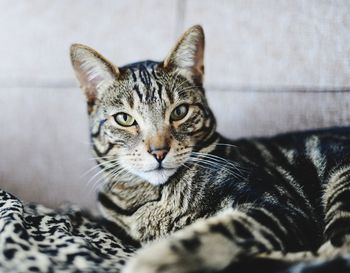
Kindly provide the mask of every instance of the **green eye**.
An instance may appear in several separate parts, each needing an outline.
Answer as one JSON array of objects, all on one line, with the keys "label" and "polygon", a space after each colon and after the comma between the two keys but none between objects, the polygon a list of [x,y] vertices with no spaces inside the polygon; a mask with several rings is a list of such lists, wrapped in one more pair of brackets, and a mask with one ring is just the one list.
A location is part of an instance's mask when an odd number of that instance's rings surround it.
[{"label": "green eye", "polygon": [[186,104],[183,104],[177,107],[172,111],[171,116],[170,116],[172,121],[178,121],[182,119],[187,115],[189,108],[190,107]]},{"label": "green eye", "polygon": [[136,124],[136,122],[134,118],[130,115],[126,113],[122,112],[115,114],[114,117],[115,121],[120,125],[125,127],[129,127]]}]

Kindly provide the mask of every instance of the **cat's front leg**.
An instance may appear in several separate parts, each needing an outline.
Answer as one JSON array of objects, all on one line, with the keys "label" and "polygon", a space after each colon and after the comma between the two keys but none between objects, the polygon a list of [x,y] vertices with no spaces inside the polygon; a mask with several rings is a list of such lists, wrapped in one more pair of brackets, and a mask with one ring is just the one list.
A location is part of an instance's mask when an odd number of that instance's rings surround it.
[{"label": "cat's front leg", "polygon": [[348,255],[350,251],[350,235],[346,235],[343,239],[344,239],[344,243],[340,246],[336,246],[329,240],[322,244],[318,251],[318,253],[321,257],[326,258],[332,258],[343,255]]},{"label": "cat's front leg", "polygon": [[349,200],[350,192],[350,165],[348,161],[347,163],[336,167],[331,171],[326,184],[323,196],[323,200],[325,216],[325,228],[324,232],[325,236],[328,240],[320,249],[321,253],[341,252],[344,250],[350,250],[350,198]]},{"label": "cat's front leg", "polygon": [[[105,218],[121,227],[135,239],[140,240],[140,236],[132,231],[135,225],[139,224],[138,217],[139,216],[134,213],[142,207],[147,208],[149,204],[157,202],[160,197],[161,191],[161,187],[156,187],[146,182],[133,183],[120,181],[116,182],[112,181],[104,185],[104,186],[99,192],[98,196],[99,204],[98,202],[99,208]],[[145,236],[148,234],[142,234]]]},{"label": "cat's front leg", "polygon": [[130,260],[123,273],[174,273],[207,272],[221,270],[244,256],[249,256],[275,249],[274,245],[270,241],[265,235],[269,233],[266,227],[257,222],[245,213],[231,209],[216,216],[206,219],[202,219],[164,239],[153,243],[145,247],[139,251],[135,258]]}]

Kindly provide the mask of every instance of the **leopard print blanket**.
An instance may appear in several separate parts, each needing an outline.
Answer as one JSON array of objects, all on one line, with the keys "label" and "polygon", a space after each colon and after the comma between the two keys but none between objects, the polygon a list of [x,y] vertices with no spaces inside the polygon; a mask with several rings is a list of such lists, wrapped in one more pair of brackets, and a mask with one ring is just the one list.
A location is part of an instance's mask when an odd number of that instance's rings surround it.
[{"label": "leopard print blanket", "polygon": [[75,207],[69,207],[53,210],[40,205],[23,204],[18,198],[0,189],[0,272],[14,273],[25,272],[72,272],[77,273],[82,272],[86,273],[93,272],[119,272],[128,257],[135,251],[138,246],[120,230],[110,223],[92,217]]},{"label": "leopard print blanket", "polygon": [[[94,217],[74,206],[65,207],[53,210],[37,204],[25,204],[13,195],[0,189],[0,272],[13,273],[41,272],[46,273],[96,273],[114,272],[119,273],[129,257],[141,246],[134,241],[118,227],[111,223]],[[322,273],[326,272],[347,273],[350,259],[349,254],[330,260],[316,260],[305,263],[299,263],[289,262],[284,259],[257,258],[245,260],[231,265],[219,273],[231,273],[235,272],[244,273]],[[194,272],[196,273],[213,273],[209,272]]]}]

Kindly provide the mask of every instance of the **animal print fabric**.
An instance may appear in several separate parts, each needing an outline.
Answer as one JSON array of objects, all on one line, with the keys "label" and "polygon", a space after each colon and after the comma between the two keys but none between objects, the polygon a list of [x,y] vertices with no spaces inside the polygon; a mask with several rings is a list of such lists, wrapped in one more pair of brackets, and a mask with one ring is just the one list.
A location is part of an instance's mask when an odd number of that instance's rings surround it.
[{"label": "animal print fabric", "polygon": [[99,272],[119,272],[126,260],[134,251],[136,247],[125,237],[124,240],[113,235],[114,227],[103,221],[90,216],[73,206],[62,208],[58,210],[49,209],[41,205],[23,204],[18,198],[0,189],[0,272],[12,273],[27,272],[54,272],[77,273],[82,272],[86,273]]},{"label": "animal print fabric", "polygon": [[[108,222],[93,217],[73,206],[67,206],[63,208],[54,210],[35,204],[25,204],[13,195],[0,189],[0,272],[13,273],[41,272],[50,273],[88,273],[121,272],[127,259],[132,255],[139,245],[126,235],[119,228]],[[252,259],[246,259],[233,264],[219,273],[262,273],[314,273],[318,272],[341,273],[349,272],[348,255],[343,254],[331,259],[317,259],[313,256],[305,259],[305,255],[301,253],[287,256],[278,253],[265,257],[256,257]],[[210,271],[201,272],[196,273],[213,273]]]}]

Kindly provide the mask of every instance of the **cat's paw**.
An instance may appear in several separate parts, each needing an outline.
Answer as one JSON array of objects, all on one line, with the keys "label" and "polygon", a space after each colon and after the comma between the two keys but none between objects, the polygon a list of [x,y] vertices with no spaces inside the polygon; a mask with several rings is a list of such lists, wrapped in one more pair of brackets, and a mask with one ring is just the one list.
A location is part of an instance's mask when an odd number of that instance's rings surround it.
[{"label": "cat's paw", "polygon": [[167,241],[160,241],[150,246],[146,247],[137,253],[137,255],[128,262],[125,268],[122,272],[125,273],[185,273],[192,272],[197,270],[199,261],[195,259],[192,255],[187,255],[190,254],[182,250],[179,250],[177,246]]},{"label": "cat's paw", "polygon": [[159,241],[141,249],[134,258],[129,261],[123,272],[124,273],[178,273],[205,272],[209,270],[216,270],[224,268],[233,261],[235,254],[237,254],[238,247],[223,237],[217,234],[195,233],[181,232],[167,239]]},{"label": "cat's paw", "polygon": [[339,246],[339,244],[336,246],[329,241],[329,240],[326,242],[319,248],[318,253],[320,256],[325,257],[333,258],[334,257],[346,254],[348,254],[350,250],[350,235],[346,235],[342,237],[342,242]]}]

